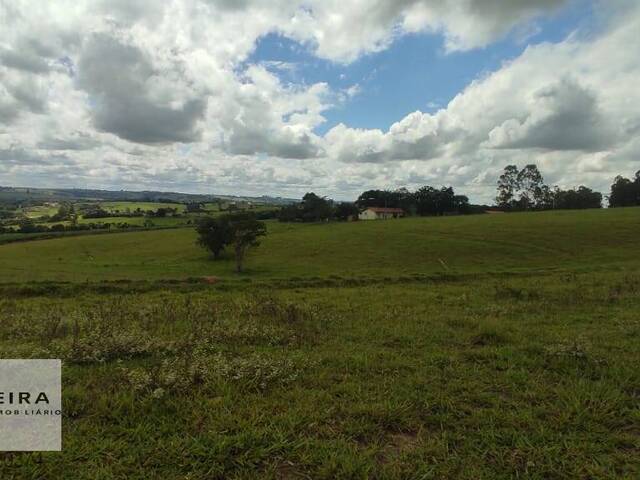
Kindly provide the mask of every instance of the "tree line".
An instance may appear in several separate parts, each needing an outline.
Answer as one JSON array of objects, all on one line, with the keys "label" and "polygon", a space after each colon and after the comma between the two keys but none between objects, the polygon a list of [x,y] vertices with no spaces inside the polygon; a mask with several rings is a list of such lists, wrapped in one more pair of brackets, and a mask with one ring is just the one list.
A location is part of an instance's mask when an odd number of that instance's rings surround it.
[{"label": "tree line", "polygon": [[563,190],[556,186],[552,188],[545,184],[537,165],[530,164],[521,169],[514,165],[507,165],[498,180],[496,203],[500,209],[508,211],[563,209],[601,208],[603,196],[600,192],[596,192],[585,186],[581,186],[575,189]]},{"label": "tree line", "polygon": [[362,193],[356,201],[356,205],[361,209],[369,207],[377,207],[400,208],[404,210],[407,215],[432,216],[439,216],[449,214],[464,214],[473,213],[474,210],[470,204],[467,196],[456,194],[453,187],[445,187],[437,188],[430,186],[424,186],[413,192],[403,188],[394,191],[386,190],[369,190]]},{"label": "tree line", "polygon": [[[278,212],[277,217],[281,222],[314,222],[357,219],[359,212],[369,207],[401,208],[407,216],[437,216],[455,214],[483,213],[491,207],[484,205],[472,205],[466,195],[457,194],[452,187],[440,187],[424,186],[414,191],[402,188],[396,190],[380,189],[367,190],[360,195],[355,202],[336,202],[325,197],[321,197],[312,192],[305,194],[301,202],[285,206]],[[584,185],[575,188],[565,189],[545,184],[543,176],[535,164],[529,164],[520,169],[515,165],[507,165],[498,180],[495,207],[503,211],[511,211],[602,208],[604,195]],[[620,176],[616,177],[609,196],[609,207],[640,205],[640,170],[632,180]]]},{"label": "tree line", "polygon": [[396,208],[403,209],[406,215],[433,216],[451,214],[461,214],[476,213],[484,210],[486,206],[474,206],[469,203],[468,197],[461,195],[456,195],[452,187],[435,188],[430,186],[424,186],[412,192],[405,188],[394,190],[369,190],[362,193],[355,202],[336,202],[325,197],[321,197],[312,192],[305,194],[301,202],[282,207],[278,215],[278,219],[283,222],[314,222],[335,220],[342,221],[357,219],[359,212],[369,207]]},{"label": "tree line", "polygon": [[149,228],[154,226],[152,222],[150,225],[147,221],[144,225],[130,224],[128,222],[106,223],[77,223],[77,218],[72,219],[71,223],[66,225],[62,223],[58,223],[50,225],[36,223],[32,218],[22,218],[19,222],[16,228],[0,225],[0,234],[17,233],[26,234],[56,232],[72,232],[94,230],[127,229]]},{"label": "tree line", "polygon": [[341,220],[346,221],[352,216],[357,216],[359,211],[356,205],[351,202],[335,202],[325,197],[321,197],[312,192],[304,194],[301,202],[284,206],[279,211],[277,217],[280,222],[317,222],[333,220]]},{"label": "tree line", "polygon": [[100,205],[97,205],[84,209],[83,214],[83,218],[88,219],[97,219],[117,217],[128,217],[132,218],[141,217],[151,217],[162,218],[172,216],[180,216],[178,209],[174,207],[161,207],[155,210],[151,209],[143,210],[139,207],[134,210],[128,208],[123,211],[117,210],[111,211],[103,209]]},{"label": "tree line", "polygon": [[[498,180],[496,204],[500,209],[507,211],[516,211],[562,209],[578,209],[601,208],[604,197],[602,193],[593,190],[583,185],[576,188],[564,190],[556,186],[550,187],[544,183],[544,179],[536,165],[530,164],[520,169],[514,165],[507,165]],[[611,192],[608,198],[610,208],[640,205],[640,171],[638,171],[633,180],[620,176],[616,177],[611,187]]]}]

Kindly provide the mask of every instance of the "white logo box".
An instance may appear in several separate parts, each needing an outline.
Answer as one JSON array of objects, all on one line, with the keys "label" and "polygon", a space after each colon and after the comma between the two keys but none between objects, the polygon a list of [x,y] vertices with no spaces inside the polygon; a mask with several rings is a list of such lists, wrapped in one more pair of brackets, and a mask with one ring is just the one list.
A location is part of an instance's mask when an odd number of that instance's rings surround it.
[{"label": "white logo box", "polygon": [[61,451],[61,425],[62,413],[61,390],[61,360],[29,359],[0,359],[0,451]]}]

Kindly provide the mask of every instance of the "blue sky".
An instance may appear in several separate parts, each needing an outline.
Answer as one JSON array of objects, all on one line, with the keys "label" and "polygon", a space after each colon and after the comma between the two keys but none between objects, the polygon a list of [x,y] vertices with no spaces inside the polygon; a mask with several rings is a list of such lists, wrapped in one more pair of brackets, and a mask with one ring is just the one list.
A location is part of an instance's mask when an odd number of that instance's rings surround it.
[{"label": "blue sky", "polygon": [[[538,18],[531,24],[516,29],[503,39],[486,47],[463,52],[445,53],[443,36],[438,33],[408,34],[395,39],[390,48],[377,53],[370,53],[349,64],[343,64],[318,58],[305,46],[275,33],[271,33],[259,39],[255,50],[245,64],[263,63],[286,84],[311,84],[325,81],[334,91],[345,90],[354,85],[358,85],[359,93],[347,101],[325,112],[326,122],[315,129],[321,136],[340,122],[355,128],[388,130],[389,126],[413,111],[432,112],[444,106],[475,79],[500,68],[503,63],[517,57],[530,45],[545,42],[559,42],[578,30],[582,36],[591,29],[595,21],[591,1],[575,0],[554,14]],[[270,62],[282,62],[287,68]]]}]

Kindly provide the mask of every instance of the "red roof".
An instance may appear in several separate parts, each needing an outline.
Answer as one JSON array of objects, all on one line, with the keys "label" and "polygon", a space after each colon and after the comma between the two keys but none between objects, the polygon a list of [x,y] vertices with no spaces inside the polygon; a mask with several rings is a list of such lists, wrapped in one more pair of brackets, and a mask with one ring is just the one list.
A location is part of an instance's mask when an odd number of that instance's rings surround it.
[{"label": "red roof", "polygon": [[377,207],[369,207],[364,210],[371,210],[375,212],[376,213],[404,213],[403,209],[399,208],[395,208]]}]

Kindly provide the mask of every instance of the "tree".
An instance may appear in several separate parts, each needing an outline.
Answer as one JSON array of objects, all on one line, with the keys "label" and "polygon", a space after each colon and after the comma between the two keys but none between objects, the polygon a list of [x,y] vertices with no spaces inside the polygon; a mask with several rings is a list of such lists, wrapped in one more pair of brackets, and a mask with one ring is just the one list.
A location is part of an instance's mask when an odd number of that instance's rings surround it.
[{"label": "tree", "polygon": [[19,223],[19,233],[33,233],[40,232],[42,227],[36,225],[33,219],[26,217],[21,219]]},{"label": "tree", "polygon": [[518,176],[519,172],[516,165],[509,165],[504,168],[503,174],[499,177],[497,191],[498,189],[498,193],[496,200],[498,206],[504,209],[509,209],[514,208],[516,192],[518,188]]},{"label": "tree", "polygon": [[393,200],[396,204],[398,208],[402,208],[406,212],[411,215],[415,214],[417,210],[415,195],[406,188],[402,187],[393,192]]},{"label": "tree", "polygon": [[545,187],[543,178],[536,165],[532,164],[528,164],[517,174],[517,185],[520,195],[518,202],[522,209],[540,208],[543,204]]},{"label": "tree", "polygon": [[301,221],[300,209],[298,204],[287,205],[282,207],[278,213],[277,217],[280,222],[292,222]]},{"label": "tree", "polygon": [[203,206],[204,206],[202,203],[198,202],[188,202],[190,203],[186,203],[185,207],[187,213],[195,213],[204,211]]},{"label": "tree", "polygon": [[355,202],[359,208],[373,207],[396,208],[401,208],[400,204],[404,191],[402,190],[395,191],[383,190],[370,190],[362,193]]},{"label": "tree", "polygon": [[422,216],[427,215],[443,215],[444,213],[458,211],[456,207],[459,201],[461,206],[465,201],[468,202],[466,197],[460,196],[456,201],[456,196],[452,187],[443,187],[440,189],[428,186],[424,186],[417,190],[414,195],[417,213]]},{"label": "tree", "polygon": [[61,203],[56,214],[51,217],[51,221],[62,221],[70,219],[75,213],[75,210],[73,204],[65,202],[66,203]]},{"label": "tree", "polygon": [[249,248],[259,245],[258,238],[266,235],[266,225],[261,221],[257,220],[251,212],[225,215],[217,218],[204,217],[197,220],[196,229],[199,236],[197,243],[212,252],[215,259],[219,259],[221,254],[227,245],[233,245],[236,259],[236,271],[240,273],[243,269],[244,259]]},{"label": "tree", "polygon": [[211,252],[216,260],[219,259],[221,254],[225,248],[233,239],[230,225],[226,216],[216,218],[210,217],[203,217],[198,219],[196,225],[196,231],[198,235],[197,243]]},{"label": "tree", "polygon": [[105,218],[111,216],[110,213],[102,208],[98,203],[97,205],[93,205],[86,208],[83,213],[83,218],[87,219],[92,218]]},{"label": "tree", "polygon": [[162,218],[168,216],[171,212],[172,214],[173,209],[168,207],[161,207],[156,210],[155,215],[156,217],[160,217]]},{"label": "tree", "polygon": [[335,210],[335,214],[334,214],[336,218],[342,221],[348,221],[351,216],[357,218],[359,211],[357,207],[354,203],[346,202],[341,202],[336,206]]},{"label": "tree", "polygon": [[546,185],[542,185],[540,189],[539,194],[537,201],[537,208],[544,210],[554,209],[560,207],[556,207],[556,192],[559,188],[557,186],[553,189]]},{"label": "tree", "polygon": [[496,202],[501,209],[510,210],[548,209],[553,207],[554,194],[550,188],[544,184],[544,180],[536,165],[530,164],[520,170],[514,165],[508,165],[504,170],[498,181]]},{"label": "tree", "polygon": [[584,186],[581,186],[576,189],[562,190],[556,187],[553,192],[553,208],[562,209],[576,209],[597,208],[601,208],[602,204],[602,195],[600,192],[596,192]]},{"label": "tree", "polygon": [[603,197],[602,193],[592,190],[584,186],[580,186],[577,190],[578,197],[580,200],[580,208],[602,208],[602,201]]},{"label": "tree", "polygon": [[300,203],[284,206],[280,211],[278,215],[279,220],[283,222],[292,222],[296,221],[307,222],[311,222],[326,221],[332,218],[334,214],[333,201],[319,196],[312,192],[305,194]]},{"label": "tree", "polygon": [[236,258],[236,271],[240,274],[243,270],[244,259],[249,248],[258,246],[260,243],[258,238],[266,235],[266,227],[265,223],[256,219],[254,215],[250,214],[238,214],[227,216],[225,220],[229,225],[232,239],[231,242],[233,244]]},{"label": "tree", "polygon": [[611,192],[609,198],[609,206],[613,208],[617,207],[632,206],[640,205],[640,171],[636,172],[634,180],[629,179],[621,176],[616,177],[611,187]]},{"label": "tree", "polygon": [[436,211],[435,203],[436,189],[430,186],[423,186],[415,192],[414,196],[416,203],[417,213],[422,216],[429,215],[434,215]]},{"label": "tree", "polygon": [[462,214],[469,214],[470,210],[469,198],[464,195],[455,195],[453,198],[454,206],[454,210]]},{"label": "tree", "polygon": [[455,195],[454,191],[452,187],[442,187],[437,193],[436,200],[437,198],[437,207],[438,215],[443,215],[447,213],[453,212],[455,208]]},{"label": "tree", "polygon": [[315,193],[311,192],[304,195],[302,199],[302,217],[303,221],[325,221],[331,218],[332,214],[332,206],[330,201],[323,197],[319,197]]}]

